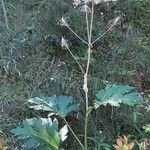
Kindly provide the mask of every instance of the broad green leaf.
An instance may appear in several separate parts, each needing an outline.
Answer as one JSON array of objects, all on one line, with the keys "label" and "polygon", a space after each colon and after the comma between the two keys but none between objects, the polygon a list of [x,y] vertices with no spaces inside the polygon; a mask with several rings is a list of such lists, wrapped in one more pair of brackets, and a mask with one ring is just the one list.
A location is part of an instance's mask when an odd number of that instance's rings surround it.
[{"label": "broad green leaf", "polygon": [[141,94],[135,89],[136,88],[128,85],[107,85],[105,89],[101,90],[96,94],[97,100],[96,99],[94,103],[95,107],[96,108],[97,108],[101,105],[105,105],[109,104],[113,106],[120,106],[121,103],[126,104],[132,106],[134,106],[136,104],[141,103],[143,99]]},{"label": "broad green leaf", "polygon": [[32,98],[28,100],[28,101],[33,105],[29,107],[32,108],[36,110],[41,110],[50,111],[54,113],[55,114],[59,115],[59,116],[64,118],[67,115],[71,112],[77,110],[79,108],[78,105],[73,102],[73,98],[70,96],[57,96],[55,95],[51,97],[47,97],[37,98],[39,97]]},{"label": "broad green leaf", "polygon": [[23,147],[28,150],[32,149],[41,150],[41,149],[48,150],[56,150],[59,148],[60,142],[65,140],[67,137],[67,133],[68,131],[67,126],[64,126],[59,132],[58,129],[58,122],[55,118],[53,121],[49,118],[48,119],[44,118],[34,118],[30,119],[26,119],[25,121],[23,121],[22,125],[21,125],[14,129],[12,129],[12,133],[14,133],[17,137],[19,139],[23,141]]}]

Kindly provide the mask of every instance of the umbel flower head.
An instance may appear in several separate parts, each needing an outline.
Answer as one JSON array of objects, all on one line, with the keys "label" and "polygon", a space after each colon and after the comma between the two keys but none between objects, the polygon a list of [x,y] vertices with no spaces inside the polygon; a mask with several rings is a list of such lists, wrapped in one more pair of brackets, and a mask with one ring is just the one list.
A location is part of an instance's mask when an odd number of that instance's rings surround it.
[{"label": "umbel flower head", "polygon": [[124,134],[123,137],[119,137],[116,141],[117,144],[113,145],[115,149],[116,150],[132,150],[134,146],[134,145],[133,141],[132,143],[128,143],[128,139]]}]

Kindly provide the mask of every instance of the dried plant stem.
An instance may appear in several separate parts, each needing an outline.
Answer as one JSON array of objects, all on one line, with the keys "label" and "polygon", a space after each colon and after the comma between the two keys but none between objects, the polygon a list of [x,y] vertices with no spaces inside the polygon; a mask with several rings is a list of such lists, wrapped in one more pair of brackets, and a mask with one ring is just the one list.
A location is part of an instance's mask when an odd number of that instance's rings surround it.
[{"label": "dried plant stem", "polygon": [[71,55],[74,59],[78,65],[81,70],[84,75],[85,73],[85,72],[83,68],[75,56],[69,48],[68,46],[67,49],[70,53]]},{"label": "dried plant stem", "polygon": [[101,35],[95,40],[92,42],[92,45],[95,43],[108,33],[115,25],[114,23],[113,25],[112,25]]},{"label": "dried plant stem", "polygon": [[89,114],[87,113],[89,108],[89,104],[88,93],[88,77],[89,69],[91,58],[91,49],[92,45],[91,43],[92,37],[93,21],[94,7],[94,3],[92,3],[91,17],[90,20],[91,18],[90,23],[90,27],[89,29],[88,13],[87,11],[86,14],[86,22],[87,26],[88,42],[88,50],[87,63],[86,72],[84,76],[84,83],[83,90],[85,91],[86,107],[85,121],[84,134],[84,142],[85,150],[88,150],[88,144],[87,139],[88,135],[87,137],[88,129],[88,116]]},{"label": "dried plant stem", "polygon": [[[93,25],[94,7],[94,2],[92,2],[91,11],[89,12],[87,9],[86,13],[86,17],[85,15],[86,20],[87,36],[88,42],[87,42],[78,35],[67,25],[67,28],[79,39],[84,43],[87,45],[87,60],[86,69],[85,71],[79,62],[76,57],[69,48],[69,46],[65,46],[68,50],[79,66],[79,67],[84,75],[84,80],[83,89],[85,93],[85,117],[84,134],[84,146],[81,142],[77,136],[73,131],[72,129],[65,119],[64,120],[70,130],[82,148],[84,150],[88,150],[88,126],[89,112],[88,114],[89,106],[89,101],[88,84],[88,77],[90,65],[91,59],[91,49],[93,46],[93,44],[103,37],[106,34],[115,26],[119,18],[117,18],[113,24],[101,35],[95,40],[92,43],[92,35]],[[90,14],[90,17],[89,15]]]},{"label": "dried plant stem", "polygon": [[68,123],[66,119],[64,117],[64,121],[73,135],[78,142],[82,148],[82,150],[85,150],[84,146],[79,139],[72,129],[70,125]]},{"label": "dried plant stem", "polygon": [[77,34],[68,26],[66,27],[79,39],[84,43],[87,44],[89,43],[87,42],[83,39]]},{"label": "dried plant stem", "polygon": [[91,46],[92,34],[93,27],[93,23],[94,11],[94,1],[92,4],[91,17],[90,30],[89,43],[90,47]]},{"label": "dried plant stem", "polygon": [[[90,28],[89,30],[89,24],[88,11],[86,11],[86,22],[87,34],[88,42],[89,42],[90,33],[89,32]],[[88,45],[89,43],[86,44]]]}]

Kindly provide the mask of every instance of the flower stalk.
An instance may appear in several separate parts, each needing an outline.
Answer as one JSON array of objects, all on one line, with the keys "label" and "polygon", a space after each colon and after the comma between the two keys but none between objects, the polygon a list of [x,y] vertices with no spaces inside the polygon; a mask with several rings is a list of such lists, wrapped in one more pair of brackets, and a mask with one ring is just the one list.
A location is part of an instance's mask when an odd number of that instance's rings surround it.
[{"label": "flower stalk", "polygon": [[81,10],[86,13],[85,14],[86,23],[87,33],[87,41],[86,41],[73,31],[67,23],[64,18],[62,18],[61,23],[62,25],[67,27],[73,34],[85,44],[87,45],[87,60],[85,72],[84,69],[77,59],[75,55],[72,52],[69,47],[69,45],[65,39],[63,37],[61,43],[63,48],[67,49],[78,65],[82,72],[84,76],[83,77],[84,81],[83,86],[83,90],[85,93],[85,115],[84,134],[84,144],[82,144],[78,137],[76,135],[68,124],[66,120],[64,120],[65,122],[68,126],[70,130],[80,145],[83,150],[88,150],[88,127],[89,111],[90,108],[89,103],[89,97],[88,82],[88,78],[90,66],[91,60],[91,50],[93,46],[94,42],[95,43],[108,33],[108,32],[112,30],[114,26],[116,26],[120,20],[120,17],[115,18],[108,29],[101,35],[96,39],[92,41],[93,19],[94,21],[94,5],[96,5],[102,1],[99,0],[74,0],[74,6],[77,7],[78,5],[82,5],[83,3],[85,4],[81,7],[85,8]]},{"label": "flower stalk", "polygon": [[85,121],[84,136],[84,142],[85,150],[88,150],[88,144],[87,140],[88,134],[87,136],[88,132],[88,120],[89,112],[88,114],[89,105],[88,90],[88,77],[90,64],[91,58],[91,53],[92,43],[91,45],[92,37],[93,23],[94,7],[94,2],[92,2],[91,15],[90,26],[89,28],[88,12],[87,10],[86,15],[86,22],[87,26],[88,42],[87,63],[86,72],[84,76],[84,81],[83,90],[85,91],[86,107]]}]

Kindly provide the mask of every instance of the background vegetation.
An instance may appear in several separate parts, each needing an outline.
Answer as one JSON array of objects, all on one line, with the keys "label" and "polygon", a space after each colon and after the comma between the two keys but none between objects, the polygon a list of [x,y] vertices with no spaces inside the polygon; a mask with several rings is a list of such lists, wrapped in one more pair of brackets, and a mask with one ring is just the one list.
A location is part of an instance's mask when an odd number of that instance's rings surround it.
[{"label": "background vegetation", "polygon": [[[84,96],[82,90],[82,77],[77,65],[70,56],[69,52],[61,49],[60,42],[62,35],[69,39],[72,51],[83,65],[86,59],[85,46],[71,33],[66,28],[59,25],[59,21],[63,15],[75,31],[85,37],[86,35],[85,21],[82,12],[73,8],[72,1],[68,0],[14,0],[1,0],[0,11],[0,100],[0,129],[5,135],[7,143],[8,149],[21,149],[20,144],[10,132],[10,129],[23,119],[35,116],[44,116],[42,112],[35,112],[27,107],[28,105],[27,100],[34,96],[59,94],[72,95],[77,102],[84,106]],[[149,23],[150,9],[150,0],[144,0],[129,1],[119,0],[116,3],[112,2],[104,3],[96,6],[95,18],[96,22],[94,26],[93,37],[97,37],[106,30],[113,19],[119,15],[122,16],[121,22],[95,45],[92,52],[92,58],[90,74],[90,87],[91,102],[96,96],[92,95],[109,83],[126,83],[136,87],[140,93],[141,91],[146,99],[143,106],[147,111],[138,107],[134,108],[129,108],[123,105],[120,109],[115,109],[112,117],[110,106],[103,107],[97,112],[93,113],[96,117],[91,120],[90,135],[95,135],[95,139],[105,142],[111,145],[113,144],[118,135],[128,135],[138,143],[142,142],[143,138],[148,138],[150,135],[145,134],[142,127],[150,122],[148,99],[150,80],[150,28]],[[77,120],[75,114],[67,118],[70,123],[76,132],[80,134],[82,130],[77,126],[73,126],[76,121],[81,127],[83,126],[82,117],[83,110],[78,111],[81,115]],[[65,144],[66,149],[76,149],[76,143],[71,136]]]}]

